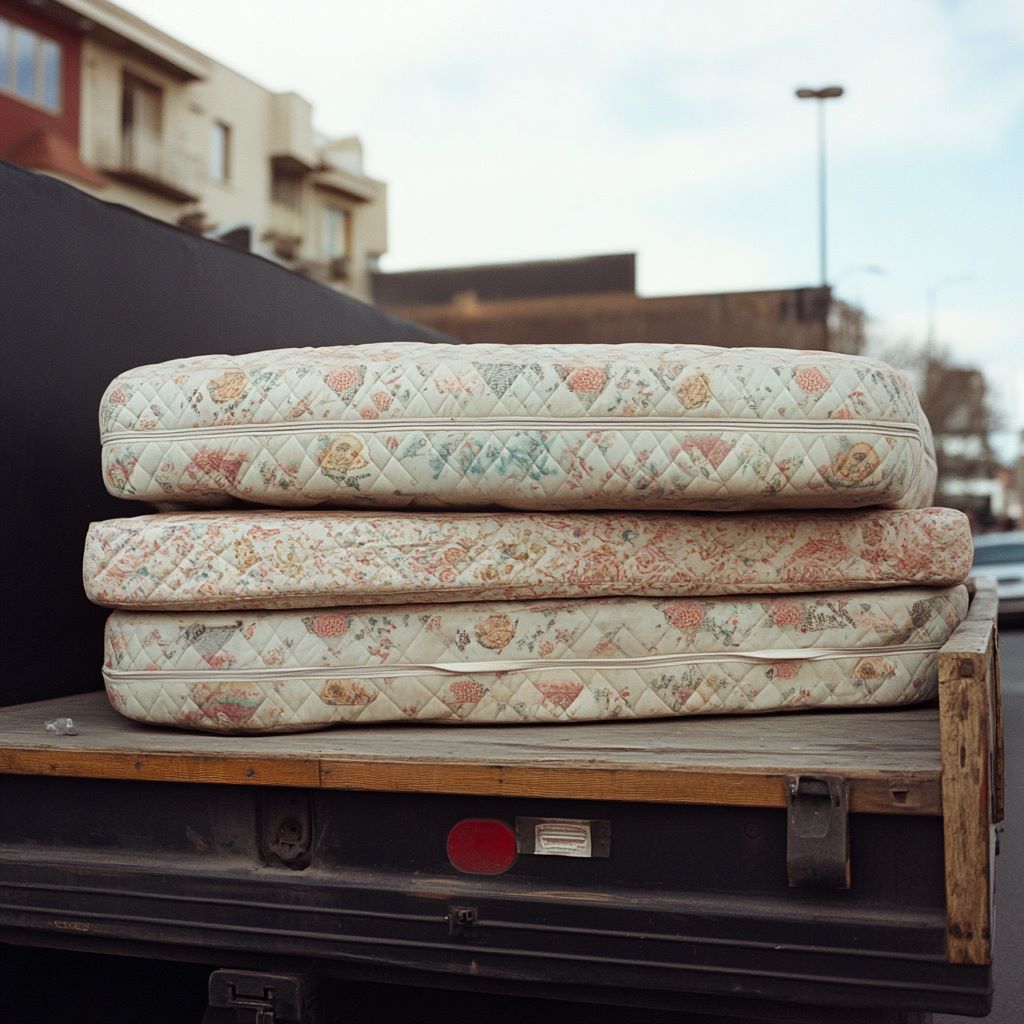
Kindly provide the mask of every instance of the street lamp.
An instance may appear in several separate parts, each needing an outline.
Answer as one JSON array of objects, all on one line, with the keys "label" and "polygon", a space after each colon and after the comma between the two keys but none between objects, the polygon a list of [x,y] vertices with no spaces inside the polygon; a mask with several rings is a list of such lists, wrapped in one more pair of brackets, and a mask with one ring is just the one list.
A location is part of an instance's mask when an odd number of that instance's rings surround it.
[{"label": "street lamp", "polygon": [[837,286],[839,282],[853,276],[860,274],[869,274],[877,276],[887,276],[887,271],[884,267],[877,265],[857,265],[859,266],[848,267],[841,271],[835,277],[833,281],[833,288]]},{"label": "street lamp", "polygon": [[818,101],[818,151],[819,203],[819,254],[821,283],[822,287],[827,287],[826,208],[826,172],[824,100],[840,98],[844,93],[844,87],[834,85],[818,89],[802,87],[795,90],[796,97],[800,99],[812,99]]}]

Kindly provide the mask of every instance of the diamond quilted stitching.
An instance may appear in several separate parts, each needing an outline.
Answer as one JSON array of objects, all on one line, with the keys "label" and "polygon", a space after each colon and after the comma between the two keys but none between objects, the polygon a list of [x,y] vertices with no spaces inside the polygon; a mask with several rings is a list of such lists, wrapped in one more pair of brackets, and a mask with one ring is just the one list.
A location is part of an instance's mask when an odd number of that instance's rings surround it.
[{"label": "diamond quilted stitching", "polygon": [[[141,670],[152,678],[106,681],[118,710],[143,720],[228,731],[306,728],[343,721],[568,721],[732,711],[763,711],[818,706],[871,706],[925,699],[934,693],[936,652],[894,651],[864,655],[865,648],[943,642],[966,612],[966,591],[961,587],[944,590],[911,589],[830,596],[673,601],[618,599],[340,610],[315,616],[305,613],[113,614],[108,622],[107,665],[116,671]],[[794,648],[844,648],[851,653],[817,662],[746,662],[730,656],[750,649],[783,650]],[[716,652],[714,663],[652,667],[629,661],[649,654]],[[548,668],[474,674],[473,662],[539,657],[552,663]],[[467,661],[465,675],[403,667],[438,661]],[[395,665],[394,677],[361,676],[362,666]],[[604,659],[592,668],[574,668],[565,658]],[[176,671],[202,672],[204,678],[188,681],[173,678]],[[302,669],[329,669],[333,675],[302,678]],[[324,689],[337,672],[336,690]],[[226,678],[224,667],[242,675]]]},{"label": "diamond quilted stitching", "polygon": [[401,603],[410,599],[450,602],[461,600],[627,595],[646,596],[751,592],[758,593],[959,582],[971,567],[969,524],[958,512],[934,509],[769,516],[736,515],[712,520],[702,516],[619,513],[602,514],[452,514],[260,512],[190,513],[141,517],[93,524],[87,540],[83,569],[88,595],[98,603],[129,608],[306,607],[334,604]]},{"label": "diamond quilted stitching", "polygon": [[[716,435],[703,431],[694,436],[645,431],[589,433],[582,430],[557,431],[400,432],[393,437],[359,434],[355,426],[350,434],[253,435],[213,449],[199,440],[110,443],[104,450],[105,479],[113,492],[125,497],[157,501],[175,498],[197,503],[229,496],[251,501],[300,506],[323,504],[382,507],[503,504],[507,507],[685,508],[714,511],[724,499],[740,507],[849,507],[922,500],[917,441],[903,437],[881,438],[851,429],[849,434],[817,434],[812,431],[764,435],[734,431]],[[352,438],[359,452],[339,476],[323,471],[316,457],[333,438]],[[878,461],[861,477],[842,478],[840,458],[855,445],[868,446]]]},{"label": "diamond quilted stitching", "polygon": [[[221,356],[149,367],[122,375],[105,396],[100,421],[111,430],[150,430],[152,439],[106,445],[105,473],[112,492],[138,499],[207,502],[219,494],[283,504],[389,505],[504,502],[513,508],[559,501],[564,507],[675,506],[705,509],[807,504],[803,486],[814,486],[813,502],[835,507],[925,501],[934,473],[927,430],[912,391],[903,377],[878,364],[829,354],[653,346],[536,347],[379,345],[317,350],[289,350],[232,358]],[[739,442],[732,432],[716,438],[658,435],[654,444],[636,421],[619,426],[608,446],[579,449],[587,430],[516,433],[476,430],[471,437],[440,429],[416,439],[398,422],[404,417],[587,417],[697,416],[793,422],[794,434],[762,437],[750,429]],[[161,439],[161,429],[219,424],[314,423],[340,419],[366,449],[366,464],[340,484],[325,476],[316,460],[318,435],[253,436],[223,441]],[[858,441],[878,448],[879,467],[865,479],[844,480],[821,471]],[[820,449],[825,439],[799,429],[801,420],[848,418],[850,437],[830,436],[816,466],[789,474],[793,460],[804,461],[793,442]],[[886,441],[856,430],[861,418],[919,426],[926,446],[905,438]],[[398,442],[358,432],[363,420],[396,420]],[[637,467],[638,454],[659,452],[666,479],[659,478],[655,461]],[[731,445],[732,453],[719,459],[714,444]],[[592,473],[583,472],[582,460],[593,461]],[[675,450],[682,445],[692,465]]]}]

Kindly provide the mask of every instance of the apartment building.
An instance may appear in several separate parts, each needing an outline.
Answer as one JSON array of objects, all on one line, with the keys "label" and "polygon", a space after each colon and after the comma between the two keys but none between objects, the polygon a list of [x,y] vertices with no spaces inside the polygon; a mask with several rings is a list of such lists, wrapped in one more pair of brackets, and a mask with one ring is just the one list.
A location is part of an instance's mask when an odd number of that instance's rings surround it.
[{"label": "apartment building", "polygon": [[90,193],[200,233],[222,236],[358,298],[371,299],[371,275],[387,245],[386,185],[364,174],[362,145],[356,137],[327,139],[314,132],[312,105],[295,93],[273,93],[105,0],[0,0],[0,159],[57,176]]}]

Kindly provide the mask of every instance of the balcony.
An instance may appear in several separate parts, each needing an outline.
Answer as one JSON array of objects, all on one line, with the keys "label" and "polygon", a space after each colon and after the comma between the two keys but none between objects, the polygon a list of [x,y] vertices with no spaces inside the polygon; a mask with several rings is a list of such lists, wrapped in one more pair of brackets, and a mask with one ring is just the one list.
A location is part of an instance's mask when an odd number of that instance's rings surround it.
[{"label": "balcony", "polygon": [[160,139],[148,133],[135,130],[125,130],[119,141],[109,140],[100,147],[100,165],[107,175],[177,203],[193,203],[199,200],[199,184],[201,172],[201,162],[196,156],[166,144]]},{"label": "balcony", "polygon": [[268,216],[268,229],[275,235],[285,237],[303,237],[305,227],[303,208],[284,204],[272,200],[269,205]]}]

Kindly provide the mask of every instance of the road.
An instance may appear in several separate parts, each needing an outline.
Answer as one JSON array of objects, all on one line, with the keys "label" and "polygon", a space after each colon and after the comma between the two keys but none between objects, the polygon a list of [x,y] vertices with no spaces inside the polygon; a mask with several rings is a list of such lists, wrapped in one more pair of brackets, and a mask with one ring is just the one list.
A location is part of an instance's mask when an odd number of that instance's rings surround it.
[{"label": "road", "polygon": [[[1024,961],[1024,628],[1004,629],[1000,632],[1000,640],[1004,709],[1006,796],[1006,811],[996,868],[995,990],[994,1011],[986,1020],[991,1024],[1020,1024],[1024,1019],[1024,971],[1021,966]],[[953,1016],[936,1016],[936,1024],[964,1024],[977,1018]]]}]

